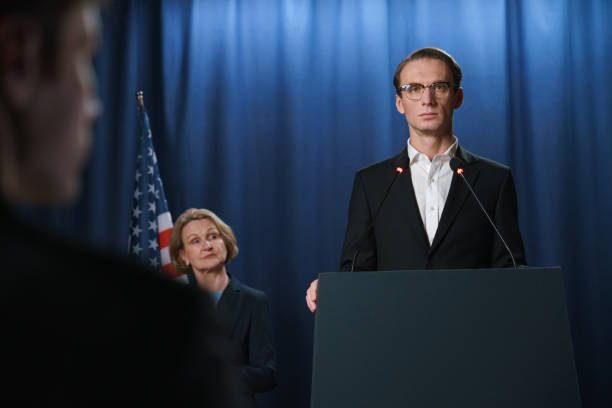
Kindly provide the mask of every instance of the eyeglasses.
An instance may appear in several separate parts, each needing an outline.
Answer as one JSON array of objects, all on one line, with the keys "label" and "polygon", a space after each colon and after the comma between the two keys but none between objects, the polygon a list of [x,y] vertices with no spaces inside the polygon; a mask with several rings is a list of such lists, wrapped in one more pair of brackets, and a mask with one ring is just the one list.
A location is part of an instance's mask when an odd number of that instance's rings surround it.
[{"label": "eyeglasses", "polygon": [[[429,85],[425,85],[417,83],[408,84],[399,86],[403,93],[409,100],[416,101],[420,100],[426,88],[430,88],[433,92],[434,97],[438,99],[443,98],[447,96],[451,87],[450,82],[435,82]],[[456,84],[451,86],[456,87]]]}]

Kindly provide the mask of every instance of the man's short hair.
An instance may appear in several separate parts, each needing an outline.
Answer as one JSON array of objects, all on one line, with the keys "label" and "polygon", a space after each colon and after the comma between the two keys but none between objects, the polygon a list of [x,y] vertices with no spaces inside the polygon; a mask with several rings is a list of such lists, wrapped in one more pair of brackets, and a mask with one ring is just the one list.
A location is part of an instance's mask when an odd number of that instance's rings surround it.
[{"label": "man's short hair", "polygon": [[55,74],[58,50],[58,44],[63,26],[62,21],[70,10],[82,3],[87,3],[102,4],[106,0],[3,0],[0,9],[0,21],[6,18],[14,16],[20,16],[30,18],[40,27],[43,41],[42,48],[43,70],[51,74]]},{"label": "man's short hair", "polygon": [[449,68],[453,76],[453,84],[455,88],[459,88],[462,80],[462,72],[460,66],[452,56],[445,51],[441,49],[433,47],[427,47],[416,50],[403,60],[400,63],[396,69],[393,79],[393,84],[398,96],[401,96],[400,81],[400,75],[402,70],[406,64],[412,61],[420,59],[437,59],[443,61]]},{"label": "man's short hair", "polygon": [[239,251],[236,238],[231,227],[219,218],[216,214],[209,210],[203,209],[190,208],[181,214],[176,221],[172,230],[169,241],[170,253],[172,263],[178,272],[185,273],[191,273],[191,267],[187,266],[181,258],[179,254],[184,248],[182,237],[182,231],[186,224],[193,220],[208,219],[215,225],[225,245],[227,253],[225,264],[229,263],[230,260],[237,256]]}]

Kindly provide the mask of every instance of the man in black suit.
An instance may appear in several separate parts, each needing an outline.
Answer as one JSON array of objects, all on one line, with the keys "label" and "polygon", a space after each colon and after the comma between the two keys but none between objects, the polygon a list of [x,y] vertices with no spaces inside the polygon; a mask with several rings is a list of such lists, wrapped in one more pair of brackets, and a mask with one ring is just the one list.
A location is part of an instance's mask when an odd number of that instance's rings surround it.
[{"label": "man in black suit", "polygon": [[[506,239],[517,264],[526,264],[524,248],[518,224],[517,201],[512,175],[508,167],[470,153],[459,146],[457,137],[452,134],[453,111],[461,106],[464,94],[460,86],[462,75],[460,67],[448,53],[436,48],[424,48],[414,52],[400,63],[396,70],[393,81],[396,92],[396,109],[406,117],[410,134],[407,148],[394,157],[361,170],[356,174],[349,209],[348,223],[342,253],[340,267],[341,271],[447,268],[480,268],[513,266],[512,259],[462,180],[450,168],[449,163],[452,157],[459,157],[464,164],[464,174],[502,235]],[[306,295],[307,306],[315,312],[318,279],[311,283]],[[397,175],[397,168],[404,171]]]},{"label": "man in black suit", "polygon": [[63,204],[73,199],[80,191],[80,175],[90,143],[92,122],[100,112],[92,61],[99,34],[99,2],[88,0],[29,0],[3,2],[0,8],[0,227],[0,325],[2,329],[0,356],[2,376],[0,396],[4,406],[212,406],[232,406],[223,353],[218,343],[217,326],[212,317],[210,302],[191,287],[176,283],[117,256],[112,256],[60,239],[15,215],[13,206],[21,204]]}]

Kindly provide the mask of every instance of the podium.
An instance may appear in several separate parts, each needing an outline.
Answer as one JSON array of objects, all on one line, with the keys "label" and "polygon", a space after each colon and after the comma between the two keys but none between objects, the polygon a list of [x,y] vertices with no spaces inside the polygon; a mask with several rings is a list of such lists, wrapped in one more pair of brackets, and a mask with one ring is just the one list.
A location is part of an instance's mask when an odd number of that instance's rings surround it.
[{"label": "podium", "polygon": [[548,268],[383,271],[347,273],[322,273],[319,279],[314,345],[311,408],[454,407],[478,408],[483,407],[510,408],[581,407],[560,267]]}]

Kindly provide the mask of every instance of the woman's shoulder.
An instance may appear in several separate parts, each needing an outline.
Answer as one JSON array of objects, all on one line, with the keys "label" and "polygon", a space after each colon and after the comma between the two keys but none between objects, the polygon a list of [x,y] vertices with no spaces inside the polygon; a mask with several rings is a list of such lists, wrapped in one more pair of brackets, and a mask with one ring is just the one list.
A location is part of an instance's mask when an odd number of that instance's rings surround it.
[{"label": "woman's shoulder", "polygon": [[232,276],[230,283],[230,287],[234,290],[240,291],[242,295],[255,301],[267,301],[267,297],[265,293],[261,290],[254,288],[243,283],[239,280]]}]

